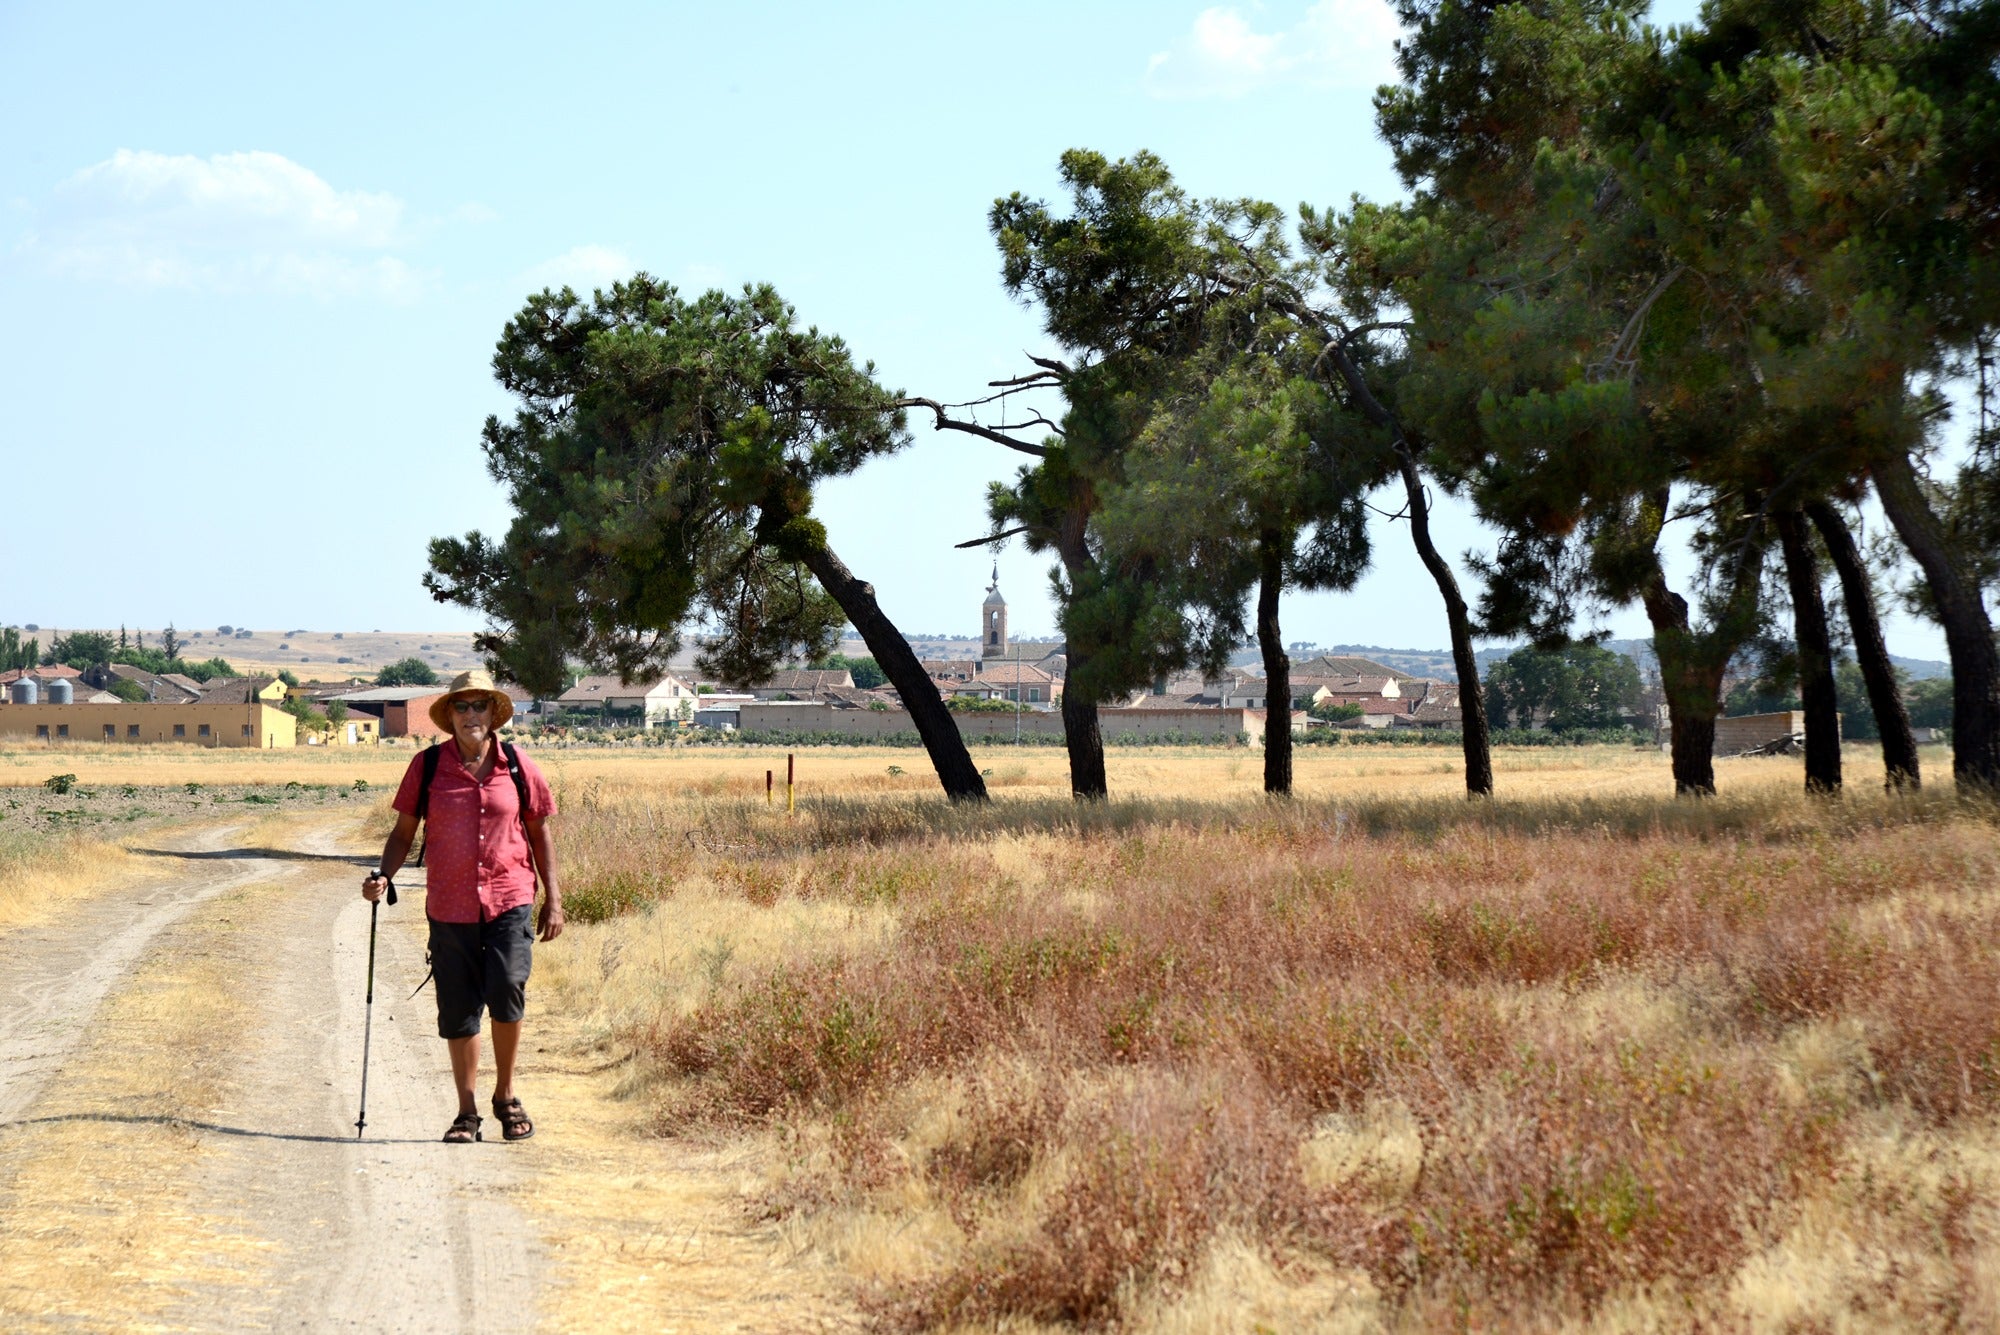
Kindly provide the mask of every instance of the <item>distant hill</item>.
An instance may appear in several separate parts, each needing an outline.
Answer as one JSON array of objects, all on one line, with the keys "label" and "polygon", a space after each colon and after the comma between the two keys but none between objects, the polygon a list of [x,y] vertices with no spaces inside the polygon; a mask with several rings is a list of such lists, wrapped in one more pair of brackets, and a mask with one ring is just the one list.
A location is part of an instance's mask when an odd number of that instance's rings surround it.
[{"label": "distant hill", "polygon": [[[1294,645],[1289,649],[1294,660],[1307,656],[1326,654],[1362,656],[1414,675],[1454,681],[1458,678],[1449,649],[1421,650],[1354,644]],[[1651,639],[1607,639],[1603,647],[1633,658],[1643,673],[1650,674],[1658,670]],[[1914,680],[1950,676],[1950,663],[1891,655],[1891,662]],[[1474,653],[1482,673],[1521,647],[1520,643],[1479,648]],[[1254,665],[1261,660],[1258,651],[1252,646],[1231,657],[1234,664]]]},{"label": "distant hill", "polygon": [[[178,628],[184,658],[193,662],[221,656],[239,673],[272,675],[287,669],[304,681],[340,681],[355,677],[372,678],[381,667],[406,657],[422,658],[444,678],[484,664],[469,632],[371,631],[333,631],[256,629],[233,626]],[[141,630],[146,645],[158,647],[162,631],[154,627]]]}]

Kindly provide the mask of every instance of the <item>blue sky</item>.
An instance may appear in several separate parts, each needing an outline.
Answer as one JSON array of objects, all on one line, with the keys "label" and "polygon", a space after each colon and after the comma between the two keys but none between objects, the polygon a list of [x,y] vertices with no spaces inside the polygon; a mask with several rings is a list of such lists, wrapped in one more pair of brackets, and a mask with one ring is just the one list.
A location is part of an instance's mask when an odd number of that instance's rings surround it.
[{"label": "blue sky", "polygon": [[[532,289],[569,282],[583,289],[643,268],[688,288],[772,281],[811,323],[840,332],[892,387],[965,399],[1044,345],[1032,317],[1003,295],[984,215],[998,194],[1054,194],[1056,157],[1068,147],[1160,153],[1192,193],[1331,203],[1398,191],[1369,109],[1370,89],[1389,75],[1393,24],[1380,0],[1323,0],[1207,8],[1198,4],[390,6],[41,6],[0,3],[0,233],[0,457],[8,476],[0,622],[461,630],[469,615],[431,602],[418,585],[430,536],[504,527],[507,513],[476,448],[480,421],[509,407],[487,370],[499,328]],[[1012,472],[1015,456],[916,422],[911,448],[821,492],[832,543],[907,632],[971,632],[991,558],[952,545],[982,532],[984,482]],[[1285,609],[1288,639],[1435,647],[1446,641],[1436,596],[1399,529],[1378,534],[1378,567],[1353,594],[1298,596]],[[1043,563],[1012,548],[999,561],[1018,632],[1053,631]],[[1891,630],[1896,651],[1941,658],[1941,636],[1904,620]],[[1441,534],[1451,552],[1483,543],[1477,525],[1452,513]],[[1620,634],[1645,633],[1630,611],[1611,622]]]}]

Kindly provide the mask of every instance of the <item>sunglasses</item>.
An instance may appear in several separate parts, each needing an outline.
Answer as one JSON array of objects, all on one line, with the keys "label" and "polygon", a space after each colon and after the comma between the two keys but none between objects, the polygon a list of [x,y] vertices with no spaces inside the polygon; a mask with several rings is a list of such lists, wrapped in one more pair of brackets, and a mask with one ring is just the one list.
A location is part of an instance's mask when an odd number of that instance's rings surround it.
[{"label": "sunglasses", "polygon": [[452,701],[452,706],[455,712],[461,714],[475,713],[484,714],[488,712],[490,701],[482,697],[477,699],[464,699]]}]

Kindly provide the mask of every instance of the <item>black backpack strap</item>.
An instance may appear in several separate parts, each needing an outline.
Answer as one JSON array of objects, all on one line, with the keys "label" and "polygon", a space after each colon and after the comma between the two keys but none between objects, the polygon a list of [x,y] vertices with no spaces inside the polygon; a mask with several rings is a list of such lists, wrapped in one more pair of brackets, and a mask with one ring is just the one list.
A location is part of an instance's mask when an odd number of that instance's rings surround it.
[{"label": "black backpack strap", "polygon": [[429,794],[442,756],[442,741],[427,748],[422,757],[419,791],[417,797],[415,816],[424,827],[423,838],[412,866],[423,867],[428,841],[427,811]]},{"label": "black backpack strap", "polygon": [[502,740],[500,749],[517,793],[520,818],[525,829],[530,809],[530,802],[528,786],[518,752],[512,744]]},{"label": "black backpack strap", "polygon": [[[502,740],[500,748],[517,793],[520,819],[525,837],[530,807],[530,801],[528,785],[518,752],[512,744]],[[531,843],[529,850],[531,865],[534,865],[534,854]],[[539,878],[539,866],[534,868]]]}]

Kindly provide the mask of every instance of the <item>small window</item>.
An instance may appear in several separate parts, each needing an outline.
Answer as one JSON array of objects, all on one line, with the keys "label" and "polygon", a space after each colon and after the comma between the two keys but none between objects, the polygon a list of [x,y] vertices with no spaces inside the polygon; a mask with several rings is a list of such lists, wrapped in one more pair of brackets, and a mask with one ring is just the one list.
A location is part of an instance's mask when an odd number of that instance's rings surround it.
[{"label": "small window", "polygon": [[175,724],[173,727],[173,736],[177,738],[184,738],[186,735],[186,728],[185,724]]},{"label": "small window", "polygon": [[1041,698],[1041,694],[1039,688],[1035,687],[1030,687],[1028,696],[1029,702],[1040,702]]},{"label": "small window", "polygon": [[252,737],[254,732],[253,726],[249,724],[243,724],[241,730],[241,735],[246,738]]},{"label": "small window", "polygon": [[103,725],[103,736],[105,740],[115,740],[116,734],[116,725],[107,723]]},{"label": "small window", "polygon": [[198,736],[205,737],[211,735],[211,729],[209,724],[203,723],[198,725]]},{"label": "small window", "polygon": [[60,723],[57,727],[57,735],[60,739],[69,737],[69,725]]},{"label": "small window", "polygon": [[37,730],[36,735],[38,739],[47,739],[49,736],[49,727],[45,724],[37,725]]},{"label": "small window", "polygon": [[126,732],[127,738],[137,740],[140,736],[140,725],[136,724],[128,724]]}]

